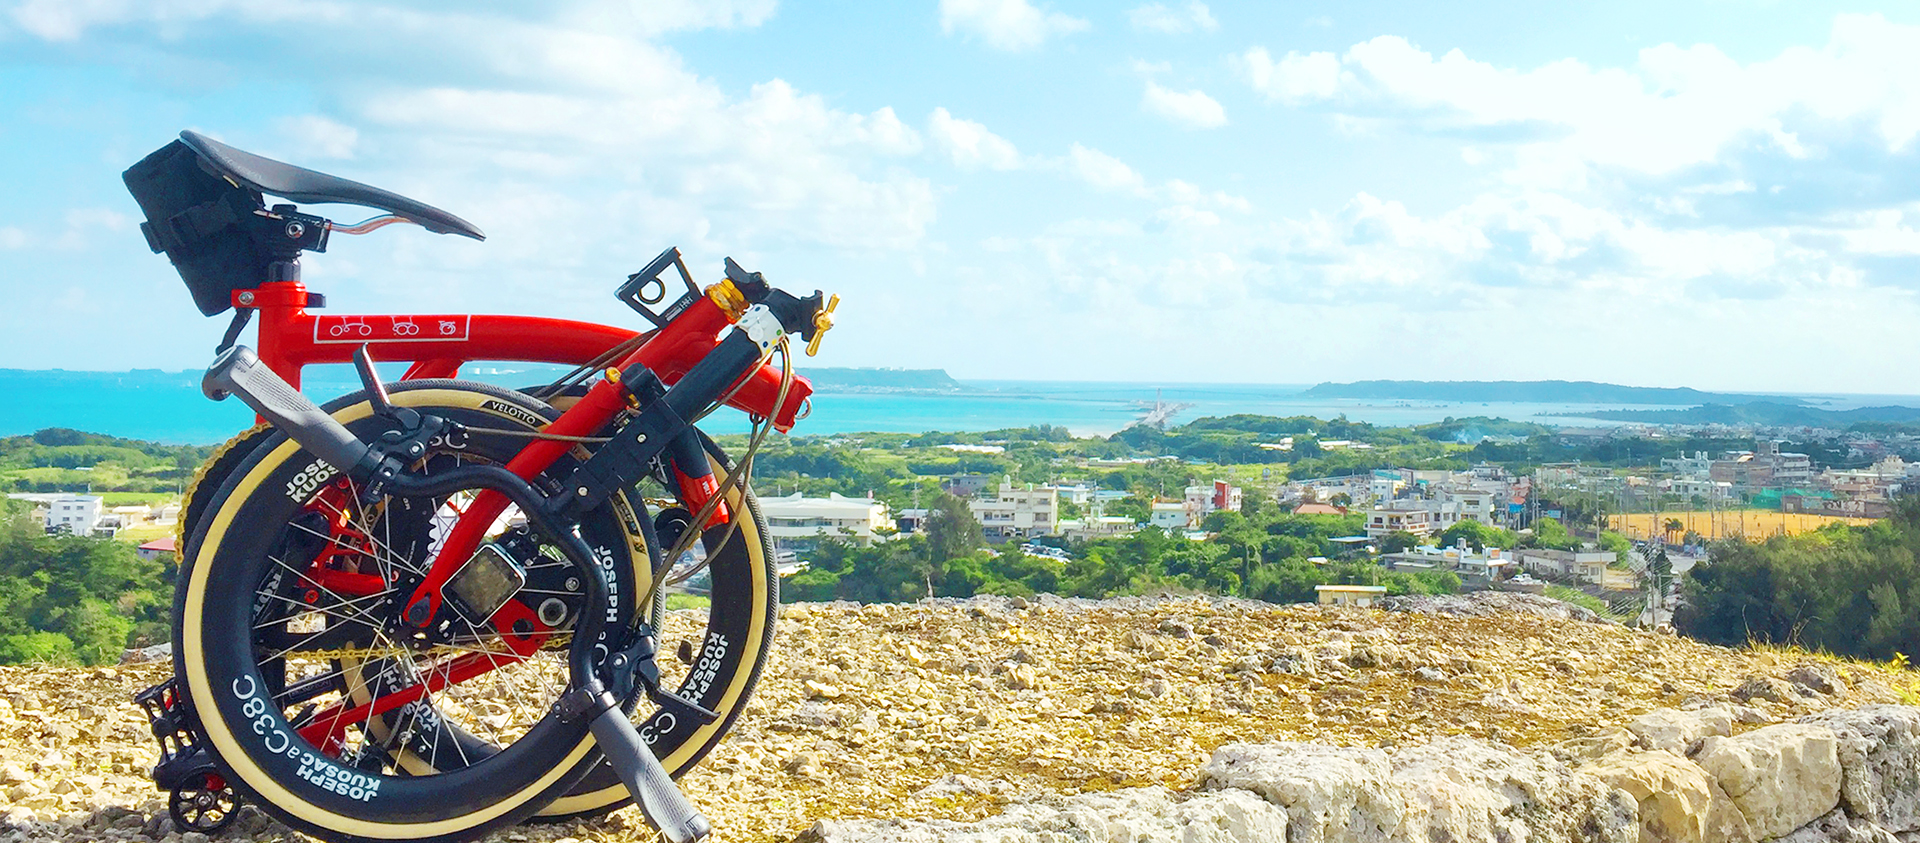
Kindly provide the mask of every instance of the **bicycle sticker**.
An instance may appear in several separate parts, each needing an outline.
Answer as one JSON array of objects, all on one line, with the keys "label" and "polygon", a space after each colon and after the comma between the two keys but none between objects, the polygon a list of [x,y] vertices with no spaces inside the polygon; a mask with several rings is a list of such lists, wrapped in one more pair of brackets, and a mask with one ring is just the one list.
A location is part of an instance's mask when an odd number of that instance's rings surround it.
[{"label": "bicycle sticker", "polygon": [[466,341],[469,337],[470,315],[337,316],[317,316],[314,325],[314,340],[315,344],[381,342],[437,342]]},{"label": "bicycle sticker", "polygon": [[519,421],[528,426],[536,429],[544,427],[548,421],[537,414],[515,404],[493,399],[489,399],[481,404],[479,409]]},{"label": "bicycle sticker", "polygon": [[232,681],[230,692],[241,704],[240,713],[250,720],[251,728],[269,754],[298,760],[297,775],[315,786],[360,802],[369,802],[378,795],[381,779],[341,767],[321,756],[296,746],[292,736],[268,713],[269,703],[253,676],[243,676]]},{"label": "bicycle sticker", "polygon": [[338,469],[322,460],[317,459],[302,470],[286,484],[286,494],[289,499],[297,503],[304,503],[325,483],[339,473]]},{"label": "bicycle sticker", "polygon": [[702,699],[716,680],[729,649],[729,643],[725,635],[710,632],[701,650],[701,657],[684,686],[684,694],[693,699]]}]

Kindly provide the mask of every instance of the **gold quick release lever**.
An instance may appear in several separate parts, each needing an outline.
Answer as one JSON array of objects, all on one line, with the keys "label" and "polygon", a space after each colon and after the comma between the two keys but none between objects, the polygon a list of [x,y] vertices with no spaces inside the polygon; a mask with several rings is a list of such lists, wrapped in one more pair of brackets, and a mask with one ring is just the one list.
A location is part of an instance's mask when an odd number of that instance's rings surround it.
[{"label": "gold quick release lever", "polygon": [[839,295],[835,294],[830,297],[825,307],[816,313],[813,318],[813,330],[807,340],[806,353],[809,357],[816,356],[823,337],[834,325],[832,315],[840,300]]}]

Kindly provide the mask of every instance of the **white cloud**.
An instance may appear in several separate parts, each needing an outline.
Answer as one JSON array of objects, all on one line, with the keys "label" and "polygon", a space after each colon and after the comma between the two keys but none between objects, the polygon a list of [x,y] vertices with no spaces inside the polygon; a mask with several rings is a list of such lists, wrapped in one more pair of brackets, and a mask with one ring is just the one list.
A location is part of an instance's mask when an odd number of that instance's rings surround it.
[{"label": "white cloud", "polygon": [[358,130],[320,115],[305,115],[297,117],[282,118],[275,123],[281,134],[290,136],[292,147],[303,157],[350,159],[354,157],[359,138]]},{"label": "white cloud", "polygon": [[[247,2],[243,0],[23,0],[8,14],[16,25],[30,34],[52,41],[72,41],[92,28],[132,24],[182,25],[218,17],[255,23],[296,22],[306,25],[336,25],[352,19],[391,18],[419,13],[350,0],[312,0],[299,4]],[[636,30],[640,34],[657,34],[679,30],[754,27],[769,19],[776,10],[778,0],[581,0],[566,5],[544,9],[562,24],[613,32]],[[519,11],[539,14],[544,7],[534,6]]]},{"label": "white cloud", "polygon": [[1241,56],[1250,83],[1270,99],[1288,103],[1325,101],[1351,116],[1401,120],[1418,128],[1451,133],[1475,131],[1553,147],[1571,163],[1618,167],[1658,175],[1717,160],[1729,149],[1752,143],[1795,159],[1813,155],[1799,127],[1861,121],[1875,128],[1885,150],[1902,150],[1920,134],[1920,27],[1892,23],[1877,15],[1840,15],[1823,49],[1792,48],[1771,59],[1742,64],[1712,45],[1662,45],[1641,50],[1633,67],[1597,68],[1569,58],[1526,69],[1498,67],[1453,49],[1438,57],[1397,36],[1381,36],[1355,45],[1343,55],[1290,53],[1277,63],[1260,47]]},{"label": "white cloud", "polygon": [[1244,198],[1221,191],[1208,192],[1198,186],[1180,179],[1171,179],[1164,185],[1161,192],[1164,198],[1174,203],[1218,208],[1243,213],[1252,211],[1252,204]]},{"label": "white cloud", "polygon": [[316,96],[339,110],[323,115],[293,113],[265,132],[242,121],[204,127],[247,149],[297,163],[354,158],[339,174],[428,201],[474,221],[492,235],[483,249],[439,246],[423,251],[404,235],[371,238],[310,268],[340,286],[359,275],[398,270],[449,276],[444,290],[425,280],[404,295],[470,295],[450,279],[457,272],[487,265],[508,284],[596,300],[601,293],[591,271],[636,247],[632,232],[695,250],[728,248],[727,243],[899,251],[920,243],[937,212],[932,182],[899,165],[924,150],[923,134],[882,102],[847,110],[774,78],[735,95],[690,69],[681,55],[653,39],[660,28],[754,25],[775,9],[769,2],[632,6],[625,0],[581,0],[548,6],[483,4],[445,13],[348,0],[315,0],[297,28],[272,22],[268,4],[221,4],[221,0],[84,0],[75,7],[29,0],[13,10],[47,40],[82,33],[102,51],[124,43],[176,60],[204,64],[229,60],[195,36],[219,26],[231,38],[247,38],[288,65],[353,66],[356,72],[315,76]]},{"label": "white cloud", "polygon": [[1197,0],[1191,0],[1183,7],[1176,10],[1158,2],[1150,3],[1129,10],[1127,14],[1130,24],[1136,31],[1169,34],[1183,34],[1194,31],[1213,31],[1219,27],[1206,4]]},{"label": "white cloud", "polygon": [[132,232],[135,224],[134,218],[120,211],[104,208],[83,208],[68,209],[60,218],[61,224],[56,227],[30,225],[26,227],[0,226],[0,250],[42,249],[60,251],[75,251],[100,248],[100,238],[95,236],[103,232],[110,237],[123,237]]},{"label": "white cloud", "polygon": [[937,107],[929,118],[929,132],[941,148],[946,151],[955,165],[965,169],[1013,170],[1022,167],[1021,156],[1013,144],[992,132],[980,123],[953,117],[945,107]]},{"label": "white cloud", "polygon": [[1089,29],[1091,24],[1086,20],[1034,6],[1026,0],[940,0],[940,14],[942,30],[949,34],[960,32],[978,36],[993,48],[1008,51],[1019,51],[1037,48],[1052,36],[1068,34]]},{"label": "white cloud", "polygon": [[773,16],[779,0],[628,0],[634,16],[646,31],[655,32],[717,28],[754,28]]},{"label": "white cloud", "polygon": [[1235,62],[1252,87],[1269,100],[1292,104],[1332,97],[1339,90],[1341,71],[1339,59],[1333,53],[1319,52],[1304,54],[1290,52],[1276,63],[1265,48],[1255,47],[1236,57]]},{"label": "white cloud", "polygon": [[1184,128],[1197,129],[1216,128],[1227,124],[1227,117],[1221,104],[1201,90],[1177,91],[1163,87],[1150,80],[1146,83],[1141,106],[1143,110],[1166,119]]},{"label": "white cloud", "polygon": [[[155,0],[148,2],[133,0],[26,0],[9,11],[13,22],[28,33],[51,41],[71,41],[77,39],[89,28],[105,24],[201,20],[248,5],[231,0]],[[278,4],[263,4],[270,8],[245,11],[250,15],[277,14],[271,7],[279,6],[281,15],[291,14],[290,10]]]},{"label": "white cloud", "polygon": [[1145,180],[1141,175],[1120,159],[1094,149],[1075,143],[1071,148],[1066,162],[1069,172],[1091,185],[1099,189],[1138,192],[1145,189]]}]

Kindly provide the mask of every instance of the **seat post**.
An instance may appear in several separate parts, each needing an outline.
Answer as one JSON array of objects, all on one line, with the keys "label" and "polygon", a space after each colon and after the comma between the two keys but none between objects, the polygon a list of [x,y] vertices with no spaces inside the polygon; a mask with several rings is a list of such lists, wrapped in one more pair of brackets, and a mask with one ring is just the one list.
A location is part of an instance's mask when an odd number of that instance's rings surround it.
[{"label": "seat post", "polygon": [[268,265],[268,283],[285,282],[299,282],[301,278],[300,264],[296,252],[295,256],[277,258]]}]

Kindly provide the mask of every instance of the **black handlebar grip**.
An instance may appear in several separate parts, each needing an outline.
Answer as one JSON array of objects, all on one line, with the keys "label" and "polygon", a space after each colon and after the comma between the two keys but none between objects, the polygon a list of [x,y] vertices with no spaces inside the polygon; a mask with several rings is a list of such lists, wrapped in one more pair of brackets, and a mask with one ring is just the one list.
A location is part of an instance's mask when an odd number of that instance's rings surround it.
[{"label": "black handlebar grip", "polygon": [[590,728],[599,747],[623,781],[648,820],[671,843],[696,843],[711,834],[711,824],[678,788],[622,710],[616,707],[603,712],[591,722]]},{"label": "black handlebar grip", "polygon": [[202,390],[212,400],[224,400],[228,394],[236,395],[279,430],[285,433],[308,451],[343,472],[352,473],[368,460],[368,446],[264,364],[250,348],[236,345],[221,353],[204,374]]}]

